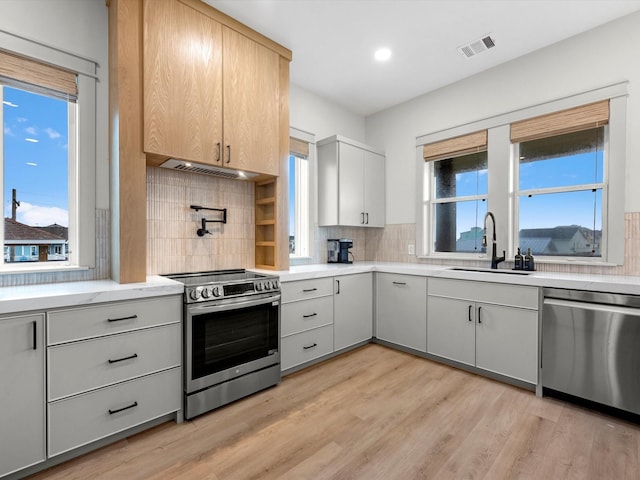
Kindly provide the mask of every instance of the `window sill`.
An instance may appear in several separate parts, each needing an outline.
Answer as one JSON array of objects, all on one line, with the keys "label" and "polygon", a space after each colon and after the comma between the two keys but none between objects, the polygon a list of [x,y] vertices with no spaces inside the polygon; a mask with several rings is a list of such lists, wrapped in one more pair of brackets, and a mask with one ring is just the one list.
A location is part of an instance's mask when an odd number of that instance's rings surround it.
[{"label": "window sill", "polygon": [[62,272],[79,271],[84,271],[89,270],[89,267],[64,264],[50,265],[46,265],[36,262],[22,264],[6,264],[0,265],[0,275],[17,274],[48,273]]},{"label": "window sill", "polygon": [[311,264],[314,258],[310,257],[295,256],[291,256],[290,255],[289,260],[290,265],[302,265]]}]

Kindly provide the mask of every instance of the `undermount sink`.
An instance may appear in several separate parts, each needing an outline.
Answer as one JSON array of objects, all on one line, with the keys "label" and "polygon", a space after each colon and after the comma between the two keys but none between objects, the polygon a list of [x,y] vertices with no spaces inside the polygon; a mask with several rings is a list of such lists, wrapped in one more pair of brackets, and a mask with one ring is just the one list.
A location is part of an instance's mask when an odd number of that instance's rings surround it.
[{"label": "undermount sink", "polygon": [[500,269],[495,269],[476,267],[477,268],[469,267],[453,267],[448,270],[469,272],[488,273],[508,274],[513,275],[527,275],[531,273],[531,271],[514,270]]}]

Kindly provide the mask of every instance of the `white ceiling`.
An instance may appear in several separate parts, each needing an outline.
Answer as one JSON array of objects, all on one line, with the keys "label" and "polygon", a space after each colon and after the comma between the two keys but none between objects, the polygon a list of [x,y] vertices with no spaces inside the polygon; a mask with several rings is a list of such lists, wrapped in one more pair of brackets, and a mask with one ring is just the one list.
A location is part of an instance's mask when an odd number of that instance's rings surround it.
[{"label": "white ceiling", "polygon": [[[353,112],[366,116],[564,39],[640,9],[640,0],[203,0],[209,4],[293,51],[293,60],[290,71],[292,83],[333,101]],[[480,38],[490,33],[497,46],[467,60],[457,51],[457,47]],[[382,65],[373,59],[374,50],[385,45],[393,50],[392,59]]]}]

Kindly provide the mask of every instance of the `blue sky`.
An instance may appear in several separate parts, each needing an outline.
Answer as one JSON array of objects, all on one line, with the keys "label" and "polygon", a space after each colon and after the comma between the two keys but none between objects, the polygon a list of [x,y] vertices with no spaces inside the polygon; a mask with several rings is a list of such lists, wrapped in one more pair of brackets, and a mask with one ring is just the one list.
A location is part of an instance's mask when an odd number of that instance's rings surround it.
[{"label": "blue sky", "polygon": [[17,189],[17,198],[21,204],[17,211],[17,220],[28,225],[46,226],[55,223],[68,227],[68,102],[4,86],[3,104],[4,122],[4,216],[11,217],[11,197],[13,188]]}]

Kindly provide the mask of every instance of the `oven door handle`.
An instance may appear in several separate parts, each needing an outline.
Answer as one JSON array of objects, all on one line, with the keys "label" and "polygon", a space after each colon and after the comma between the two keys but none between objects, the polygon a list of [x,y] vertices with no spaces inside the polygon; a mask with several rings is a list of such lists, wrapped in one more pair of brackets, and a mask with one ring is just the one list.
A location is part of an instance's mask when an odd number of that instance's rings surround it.
[{"label": "oven door handle", "polygon": [[280,295],[275,295],[269,297],[260,299],[220,305],[206,305],[190,306],[189,309],[194,312],[199,313],[203,313],[221,311],[227,311],[274,303],[272,302],[279,302],[281,297]]}]

